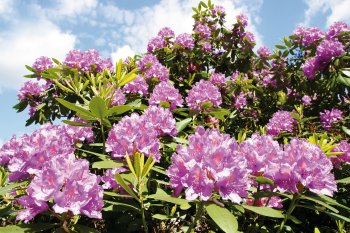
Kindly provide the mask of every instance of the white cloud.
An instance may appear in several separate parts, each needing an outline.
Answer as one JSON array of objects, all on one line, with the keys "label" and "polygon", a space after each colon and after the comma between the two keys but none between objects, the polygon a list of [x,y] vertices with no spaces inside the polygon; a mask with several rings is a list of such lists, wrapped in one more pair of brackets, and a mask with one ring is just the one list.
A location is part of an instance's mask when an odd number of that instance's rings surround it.
[{"label": "white cloud", "polygon": [[113,63],[114,64],[120,60],[118,59],[122,59],[123,60],[129,57],[129,56],[131,57],[135,55],[135,51],[133,51],[129,45],[123,45],[125,46],[117,47],[116,51],[111,54],[111,56]]},{"label": "white cloud", "polygon": [[49,21],[42,19],[35,22],[21,22],[21,24],[16,26],[12,31],[2,31],[0,35],[0,49],[1,53],[0,60],[0,89],[17,89],[26,80],[22,76],[30,72],[25,69],[24,65],[31,65],[38,57],[43,56],[54,57],[58,59],[63,59],[68,50],[73,50],[76,39],[74,35],[63,32],[54,24]]},{"label": "white cloud", "polygon": [[95,0],[57,0],[57,8],[55,11],[59,14],[65,16],[72,16],[86,12],[88,12],[93,9],[97,7],[99,1]]},{"label": "white cloud", "polygon": [[327,25],[325,26],[330,26],[333,22],[338,21],[350,21],[350,16],[349,12],[350,6],[350,0],[305,0],[306,3],[308,7],[305,11],[303,24],[305,25],[309,25],[314,17],[315,17],[317,13],[326,13],[328,10],[330,13],[327,17]]},{"label": "white cloud", "polygon": [[6,13],[10,11],[12,11],[12,4],[11,0],[0,0],[0,14],[2,14]]},{"label": "white cloud", "polygon": [[[192,26],[194,22],[192,17],[193,13],[192,7],[196,7],[198,4],[198,0],[161,0],[157,5],[140,8],[134,11],[129,11],[121,9],[115,6],[105,6],[103,10],[110,12],[105,15],[110,20],[123,25],[121,30],[123,35],[124,45],[121,47],[129,46],[130,48],[138,53],[145,52],[148,41],[162,28],[167,26],[171,28],[178,34],[186,32],[189,33],[192,31]],[[257,13],[262,5],[262,0],[251,0],[247,1],[239,0],[220,0],[212,2],[215,4],[221,5],[225,7],[227,14],[227,18],[228,25],[232,24],[235,20],[236,15],[245,12],[252,21],[248,29],[255,34],[257,45],[262,45],[262,38],[255,26],[260,20]]]}]

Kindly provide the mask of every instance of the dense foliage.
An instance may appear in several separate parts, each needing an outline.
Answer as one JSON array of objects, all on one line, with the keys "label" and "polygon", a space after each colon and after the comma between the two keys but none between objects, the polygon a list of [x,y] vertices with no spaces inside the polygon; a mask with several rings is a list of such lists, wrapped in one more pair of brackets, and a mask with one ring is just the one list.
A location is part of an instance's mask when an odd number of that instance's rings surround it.
[{"label": "dense foliage", "polygon": [[[272,52],[264,46],[255,50],[254,34],[246,30],[249,20],[243,15],[238,15],[235,22],[225,22],[225,8],[209,3],[202,2],[195,8],[193,33],[176,35],[170,28],[164,28],[148,42],[147,53],[117,63],[114,67],[110,59],[102,58],[96,50],[70,51],[63,62],[45,57],[39,57],[29,69],[33,73],[25,77],[33,80],[25,83],[18,93],[19,102],[15,107],[19,112],[29,107],[28,125],[34,123],[43,125],[31,134],[14,137],[3,145],[0,151],[0,204],[1,232],[47,231],[64,232],[327,232],[348,232],[350,228],[349,186],[350,178],[349,110],[350,64],[350,26],[341,22],[335,22],[326,33],[317,28],[299,28]],[[63,124],[51,124],[62,118]]]}]

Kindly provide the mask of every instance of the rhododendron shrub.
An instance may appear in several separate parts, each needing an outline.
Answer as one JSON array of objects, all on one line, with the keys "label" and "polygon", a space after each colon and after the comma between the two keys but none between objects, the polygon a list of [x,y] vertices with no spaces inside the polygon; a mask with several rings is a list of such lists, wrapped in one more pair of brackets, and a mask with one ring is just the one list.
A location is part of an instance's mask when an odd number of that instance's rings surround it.
[{"label": "rhododendron shrub", "polygon": [[[250,20],[243,14],[238,15],[233,22],[226,22],[227,11],[221,6],[214,6],[210,1],[195,7],[193,32],[176,34],[170,27],[163,28],[149,40],[144,53],[113,64],[109,58],[104,58],[95,49],[67,51],[67,56],[62,62],[46,57],[39,57],[28,70],[32,73],[25,77],[32,78],[19,89],[17,111],[29,110],[27,125],[34,123],[43,125],[31,134],[14,136],[0,148],[1,224],[7,232],[28,231],[103,232],[205,232],[213,231],[239,232],[345,232],[349,231],[349,202],[350,146],[349,142],[350,26],[341,22],[334,22],[326,32],[316,28],[298,27],[291,36],[282,39],[282,43],[271,49],[264,46],[257,48],[253,34],[246,30]],[[52,123],[62,120],[58,126]]]}]

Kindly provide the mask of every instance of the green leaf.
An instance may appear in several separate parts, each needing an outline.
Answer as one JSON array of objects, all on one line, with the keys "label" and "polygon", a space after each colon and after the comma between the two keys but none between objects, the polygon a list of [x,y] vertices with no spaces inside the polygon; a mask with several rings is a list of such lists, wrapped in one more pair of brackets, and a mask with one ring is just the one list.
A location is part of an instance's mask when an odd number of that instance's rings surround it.
[{"label": "green leaf", "polygon": [[202,108],[205,109],[209,108],[213,106],[213,103],[210,101],[205,101],[207,102],[203,102],[201,105]]},{"label": "green leaf", "polygon": [[221,109],[216,109],[216,110],[209,113],[211,115],[219,119],[219,120],[223,120],[221,121],[225,120],[225,117],[231,113],[228,109],[227,109],[219,108]]},{"label": "green leaf", "polygon": [[101,169],[108,169],[112,168],[121,167],[124,165],[122,162],[118,162],[111,160],[106,160],[102,161],[99,161],[92,163],[92,168]]},{"label": "green leaf", "polygon": [[110,204],[121,207],[126,207],[124,208],[130,209],[136,212],[140,213],[140,209],[137,207],[133,205],[124,203],[122,202],[118,202],[114,201],[104,200],[104,202]]},{"label": "green leaf", "polygon": [[274,185],[274,181],[268,178],[262,176],[258,176],[254,178],[256,179],[255,180],[260,184],[265,184]]},{"label": "green leaf", "polygon": [[280,45],[275,45],[276,48],[281,49],[286,49],[286,46]]},{"label": "green leaf", "polygon": [[350,87],[350,77],[346,77],[341,74],[340,73],[337,77],[337,81],[342,84],[346,86]]},{"label": "green leaf", "polygon": [[331,206],[324,202],[323,201],[320,197],[316,196],[311,197],[311,196],[302,195],[301,194],[300,199],[304,199],[312,201],[327,208],[328,209],[336,213],[339,213],[339,211],[335,208]]},{"label": "green leaf", "polygon": [[339,179],[341,180],[336,180],[337,183],[341,183],[348,184],[350,183],[350,177],[346,177],[348,178]]},{"label": "green leaf", "polygon": [[73,121],[67,120],[63,120],[64,123],[72,126],[85,127],[90,127],[90,125],[85,123]]},{"label": "green leaf", "polygon": [[276,218],[284,218],[284,216],[281,211],[273,209],[274,208],[266,207],[260,207],[254,206],[242,205],[245,209],[249,210],[263,216],[271,217]]},{"label": "green leaf", "polygon": [[350,129],[346,128],[348,127],[342,126],[342,130],[349,136],[350,136]]},{"label": "green leaf", "polygon": [[155,163],[155,159],[154,161],[151,154],[146,161],[145,166],[144,164],[143,170],[141,176],[141,178],[143,178],[148,175],[150,171]]},{"label": "green leaf", "polygon": [[85,152],[89,154],[95,155],[96,156],[102,160],[108,160],[107,157],[107,155],[95,152],[85,150],[77,148],[77,150],[79,150]]},{"label": "green leaf", "polygon": [[90,110],[94,115],[100,119],[102,119],[106,116],[107,112],[106,105],[105,101],[100,97],[98,96],[96,96],[92,98],[89,104],[89,108]]},{"label": "green leaf", "polygon": [[54,224],[46,223],[34,223],[30,224],[27,224],[11,225],[4,227],[0,227],[0,233],[17,233],[34,232],[39,232],[43,231],[48,230],[54,227]]},{"label": "green leaf", "polygon": [[331,212],[326,212],[326,214],[336,219],[341,220],[348,222],[350,222],[350,219],[349,218],[342,215]]},{"label": "green leaf", "polygon": [[156,214],[151,217],[159,220],[166,220],[171,219],[173,218],[166,215],[158,214]]},{"label": "green leaf", "polygon": [[77,224],[74,226],[75,230],[76,230],[81,233],[99,233],[99,231],[84,225],[78,224]]},{"label": "green leaf", "polygon": [[120,184],[123,188],[123,189],[135,199],[139,202],[140,202],[140,201],[135,192],[126,184],[124,180],[120,175],[121,174],[117,173],[115,174],[115,178],[119,185]]},{"label": "green leaf", "polygon": [[205,206],[206,209],[208,214],[217,225],[225,232],[234,233],[234,232],[238,232],[238,223],[236,217],[228,210],[215,204],[210,204]]},{"label": "green leaf", "polygon": [[117,80],[120,80],[122,77],[122,59],[120,59],[117,64],[116,69],[116,76]]},{"label": "green leaf", "polygon": [[120,106],[115,106],[107,110],[107,112],[105,116],[106,117],[113,115],[120,115],[126,112],[131,110],[132,109],[134,108],[132,106],[124,105],[118,105]]},{"label": "green leaf", "polygon": [[0,188],[0,196],[3,196],[15,188],[28,183],[27,181],[22,181],[24,182],[16,183],[12,183],[6,186]]},{"label": "green leaf", "polygon": [[69,102],[63,99],[57,98],[55,99],[62,105],[67,108],[83,115],[84,115],[94,118],[94,116],[91,112],[86,109],[75,104]]},{"label": "green leaf", "polygon": [[178,133],[184,130],[187,126],[192,120],[192,118],[187,118],[181,121],[176,123],[176,128],[178,132]]},{"label": "green leaf", "polygon": [[147,198],[155,199],[156,200],[168,202],[174,204],[179,205],[182,210],[185,210],[190,208],[191,207],[188,201],[184,199],[178,198],[173,197],[165,193],[164,191],[160,192],[158,191],[161,189],[158,189],[156,194],[149,195]]}]

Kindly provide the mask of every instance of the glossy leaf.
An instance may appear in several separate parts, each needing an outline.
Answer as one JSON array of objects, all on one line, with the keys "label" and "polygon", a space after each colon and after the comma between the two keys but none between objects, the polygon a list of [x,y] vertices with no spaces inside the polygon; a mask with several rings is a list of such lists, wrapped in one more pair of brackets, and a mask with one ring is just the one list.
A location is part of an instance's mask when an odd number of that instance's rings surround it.
[{"label": "glossy leaf", "polygon": [[106,105],[105,101],[100,97],[98,96],[94,96],[96,97],[92,98],[89,104],[90,111],[94,114],[97,118],[102,119],[106,116],[107,112]]},{"label": "glossy leaf", "polygon": [[245,209],[249,210],[258,214],[264,216],[275,218],[284,218],[284,214],[283,216],[282,211],[276,210],[272,208],[268,207],[260,207],[254,206],[242,205]]},{"label": "glossy leaf", "polygon": [[205,206],[205,208],[208,214],[215,223],[225,232],[231,233],[238,232],[238,223],[236,218],[230,211],[223,207],[221,207],[215,204],[209,204]]}]

